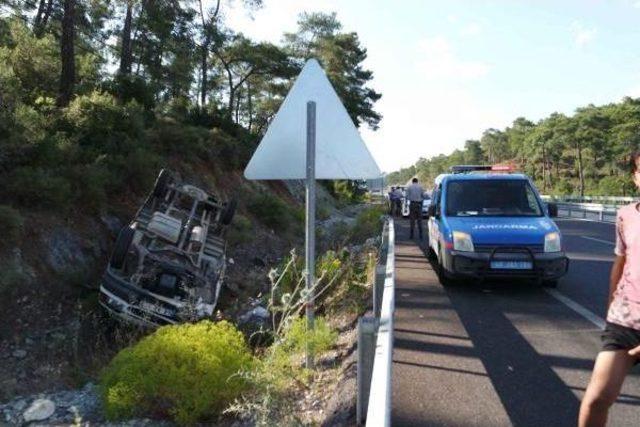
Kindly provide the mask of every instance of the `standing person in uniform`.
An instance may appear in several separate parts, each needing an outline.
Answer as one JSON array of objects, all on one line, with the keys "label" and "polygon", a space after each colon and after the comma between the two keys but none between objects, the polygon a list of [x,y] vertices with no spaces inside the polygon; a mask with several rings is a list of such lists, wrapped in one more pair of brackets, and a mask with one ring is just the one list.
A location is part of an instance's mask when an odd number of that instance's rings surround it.
[{"label": "standing person in uniform", "polygon": [[395,212],[394,216],[401,216],[402,214],[402,203],[404,195],[402,189],[401,191],[400,187],[396,187],[394,191],[394,208]]},{"label": "standing person in uniform", "polygon": [[[618,397],[624,380],[632,366],[640,361],[640,203],[633,203],[619,209],[616,222],[616,235],[615,258],[610,277],[609,304],[605,328],[602,334],[602,349],[596,359],[591,379],[581,403],[579,418],[579,427],[606,426],[609,409]],[[640,189],[640,152],[635,152],[631,159],[631,169],[635,185]]]},{"label": "standing person in uniform", "polygon": [[394,216],[395,204],[395,187],[391,187],[389,193],[388,191],[389,211],[389,215]]},{"label": "standing person in uniform", "polygon": [[422,207],[424,195],[424,190],[418,183],[418,179],[413,177],[412,183],[406,190],[406,197],[409,202],[410,232],[410,238],[413,239],[415,223],[417,219],[419,237],[421,241],[423,239],[422,224]]}]

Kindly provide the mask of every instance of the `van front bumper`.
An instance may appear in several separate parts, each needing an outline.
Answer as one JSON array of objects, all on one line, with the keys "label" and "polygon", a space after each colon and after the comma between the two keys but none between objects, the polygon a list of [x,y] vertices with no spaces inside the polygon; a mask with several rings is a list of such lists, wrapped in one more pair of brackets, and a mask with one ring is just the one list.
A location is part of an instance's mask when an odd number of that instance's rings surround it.
[{"label": "van front bumper", "polygon": [[[446,271],[455,276],[482,279],[504,277],[537,279],[547,281],[557,280],[568,272],[569,260],[564,252],[542,253],[533,253],[529,251],[516,249],[512,251],[485,253],[450,251],[446,251],[444,263]],[[530,263],[531,268],[523,269],[495,268],[496,262],[509,262]]]},{"label": "van front bumper", "polygon": [[153,328],[169,324],[177,323],[179,319],[177,314],[179,307],[160,300],[152,293],[134,286],[116,275],[108,268],[103,276],[100,288],[99,303],[114,317],[127,322],[141,326]]}]

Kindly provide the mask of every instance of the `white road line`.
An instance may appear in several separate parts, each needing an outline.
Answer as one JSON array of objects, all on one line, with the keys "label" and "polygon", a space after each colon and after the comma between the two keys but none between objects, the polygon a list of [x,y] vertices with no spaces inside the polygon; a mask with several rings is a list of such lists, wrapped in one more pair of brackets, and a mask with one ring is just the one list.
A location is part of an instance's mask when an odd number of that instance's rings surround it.
[{"label": "white road line", "polygon": [[604,329],[605,325],[605,320],[595,314],[561,293],[554,289],[545,289],[545,291],[556,299],[561,302],[580,315],[595,325],[600,329]]},{"label": "white road line", "polygon": [[579,236],[585,239],[595,241],[601,243],[608,244],[612,246],[615,246],[615,243],[607,240],[595,238],[587,236]]}]

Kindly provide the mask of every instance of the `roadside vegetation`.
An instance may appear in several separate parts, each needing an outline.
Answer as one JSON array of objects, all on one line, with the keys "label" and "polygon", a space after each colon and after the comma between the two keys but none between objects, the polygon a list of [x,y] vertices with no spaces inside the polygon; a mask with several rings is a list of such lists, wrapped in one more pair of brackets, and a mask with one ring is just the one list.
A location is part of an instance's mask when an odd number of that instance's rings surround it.
[{"label": "roadside vegetation", "polygon": [[[235,416],[257,425],[289,425],[302,423],[302,417],[292,409],[300,399],[298,395],[312,389],[316,373],[305,368],[305,351],[310,350],[317,359],[336,345],[338,334],[336,329],[341,322],[351,322],[367,309],[378,249],[376,239],[370,239],[369,243],[325,252],[317,259],[316,268],[318,279],[313,289],[317,314],[313,331],[308,329],[304,312],[306,297],[303,257],[298,256],[295,250],[276,268],[269,273],[270,293],[262,298],[270,313],[270,324],[245,336],[226,320],[215,323],[204,321],[191,325],[166,326],[126,348],[116,355],[103,372],[100,387],[106,415],[114,420],[136,417],[169,418],[181,425],[190,425],[199,422],[211,422],[225,416]],[[382,223],[379,208],[369,208],[359,216],[353,229],[370,237],[379,235]],[[256,343],[251,351],[247,342]]]},{"label": "roadside vegetation", "polygon": [[[108,413],[115,417],[130,415],[133,406],[144,408],[154,398],[137,378],[123,384],[119,365],[136,372],[151,367],[143,356],[161,340],[167,340],[183,354],[163,354],[179,367],[191,363],[191,352],[210,347],[206,332],[196,340],[202,347],[178,346],[180,332],[144,341],[143,332],[116,325],[102,314],[95,291],[118,232],[137,209],[161,168],[175,169],[186,180],[226,198],[238,198],[238,211],[228,234],[228,277],[235,287],[224,295],[230,306],[243,299],[263,298],[267,267],[278,264],[290,248],[301,245],[304,213],[295,193],[279,182],[255,183],[242,179],[242,171],[306,59],[318,58],[356,125],[376,128],[381,118],[374,106],[381,95],[369,86],[373,74],[362,65],[368,55],[357,34],[344,31],[334,13],[311,13],[300,15],[298,28],[276,44],[253,41],[228,26],[223,15],[232,2],[173,1],[33,0],[0,2],[0,183],[0,270],[0,351],[9,356],[0,367],[0,400],[31,393],[78,386],[98,378],[98,374],[123,347],[130,352],[115,358],[102,378],[104,389],[114,389]],[[200,408],[200,403],[187,396],[164,395],[157,399],[159,413],[189,425],[182,408],[194,408],[194,419],[210,418],[224,406]],[[364,267],[358,255],[333,251],[340,264],[336,292],[347,282],[357,297],[365,292]],[[341,207],[362,201],[362,194],[356,182],[324,183]],[[250,348],[251,362],[242,372],[259,372],[258,366],[266,366],[267,347]],[[286,327],[260,345],[296,342],[299,329]],[[249,13],[262,5],[260,0],[243,0],[232,7],[243,7]],[[318,219],[328,219],[336,209],[332,206],[319,205]],[[334,227],[329,247],[346,245],[345,234],[336,235]],[[327,319],[327,329],[319,328],[318,332],[331,338],[332,319]],[[128,401],[118,390],[136,389]],[[287,354],[295,354],[298,344],[286,344]],[[169,379],[154,375],[158,385]],[[368,237],[358,232],[359,245]],[[213,375],[209,366],[198,366]],[[243,383],[253,384],[251,374]],[[348,263],[355,273],[346,272]]]},{"label": "roadside vegetation", "polygon": [[170,418],[182,425],[195,423],[215,416],[246,389],[247,383],[240,373],[251,368],[253,360],[242,334],[226,321],[216,322],[202,321],[198,323],[163,327],[132,346],[121,351],[111,362],[101,376],[101,392],[106,415],[111,419],[124,419],[138,417]]},{"label": "roadside vegetation", "polygon": [[404,184],[415,175],[429,185],[438,174],[449,171],[450,166],[458,164],[512,164],[533,178],[542,193],[556,195],[582,195],[624,196],[635,195],[635,188],[628,172],[628,163],[631,152],[640,149],[640,99],[626,98],[621,102],[598,106],[591,105],[580,108],[571,116],[555,113],[535,123],[525,118],[517,118],[510,127],[503,129],[487,129],[478,140],[466,140],[463,149],[459,149],[448,155],[442,155],[420,160],[412,166],[390,174],[387,181],[391,184]]}]

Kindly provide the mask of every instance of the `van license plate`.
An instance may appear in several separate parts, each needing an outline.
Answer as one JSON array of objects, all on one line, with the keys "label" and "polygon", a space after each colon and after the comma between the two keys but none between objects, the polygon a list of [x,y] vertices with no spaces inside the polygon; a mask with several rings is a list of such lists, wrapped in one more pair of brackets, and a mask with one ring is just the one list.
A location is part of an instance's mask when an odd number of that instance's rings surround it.
[{"label": "van license plate", "polygon": [[492,261],[490,265],[492,269],[515,270],[531,270],[533,267],[532,262],[522,261]]},{"label": "van license plate", "polygon": [[140,303],[140,307],[145,310],[165,316],[169,316],[169,317],[173,315],[172,311],[170,309],[162,307],[162,306],[150,303],[145,301],[141,301]]}]

